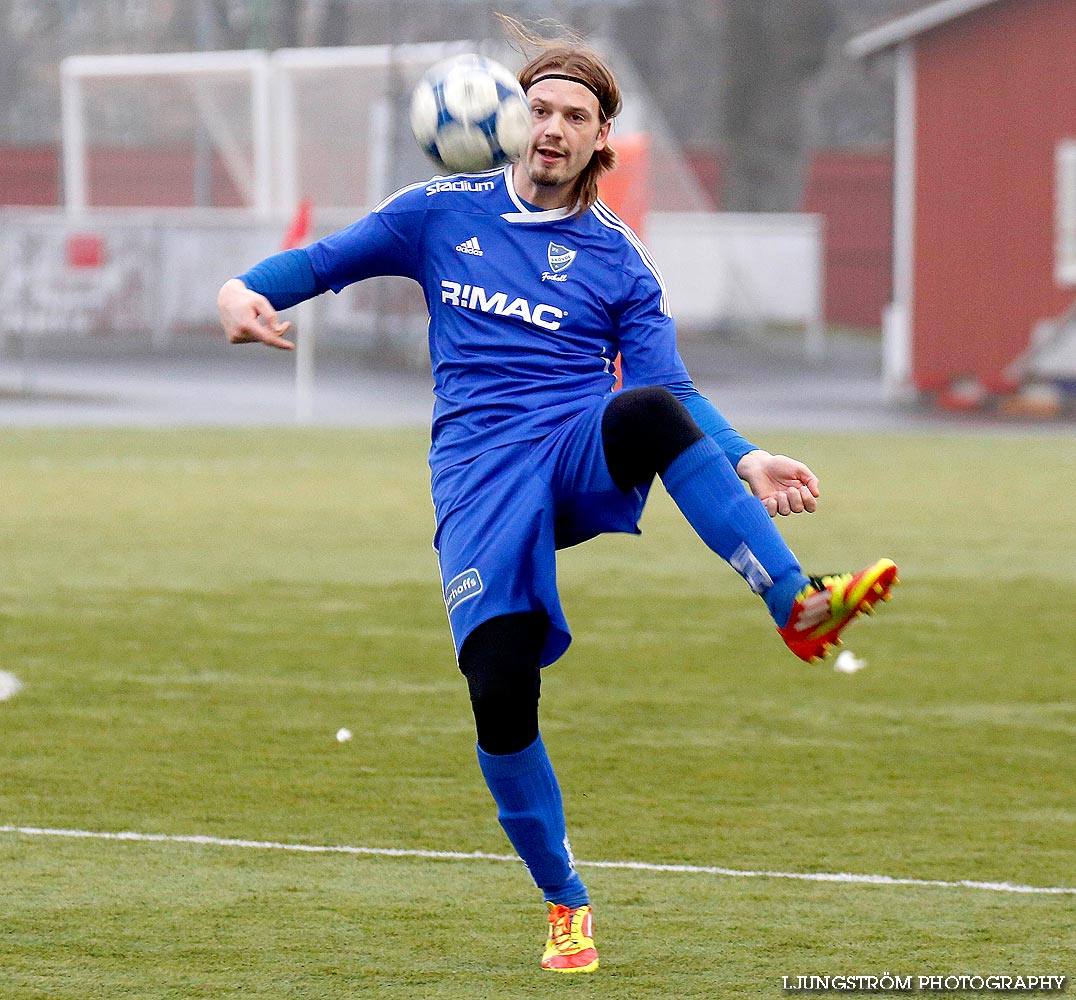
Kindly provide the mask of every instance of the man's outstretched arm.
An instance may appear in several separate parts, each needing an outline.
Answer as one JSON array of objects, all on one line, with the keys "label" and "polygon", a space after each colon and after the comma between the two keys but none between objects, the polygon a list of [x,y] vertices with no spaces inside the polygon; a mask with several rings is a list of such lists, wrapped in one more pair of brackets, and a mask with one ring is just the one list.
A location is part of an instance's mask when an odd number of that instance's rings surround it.
[{"label": "man's outstretched arm", "polygon": [[218,306],[225,331],[231,343],[262,343],[285,350],[293,350],[294,344],[281,336],[292,324],[278,320],[277,312],[315,296],[325,290],[316,277],[309,256],[303,248],[296,248],[272,255],[256,264],[243,274],[226,282],[218,294]]}]

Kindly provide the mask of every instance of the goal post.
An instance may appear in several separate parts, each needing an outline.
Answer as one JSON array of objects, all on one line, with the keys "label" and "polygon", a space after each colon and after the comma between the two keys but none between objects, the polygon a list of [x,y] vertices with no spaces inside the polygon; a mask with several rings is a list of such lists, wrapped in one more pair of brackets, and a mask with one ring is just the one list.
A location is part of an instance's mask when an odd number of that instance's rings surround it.
[{"label": "goal post", "polygon": [[[92,207],[156,207],[245,208],[263,215],[273,212],[290,215],[303,197],[315,200],[319,216],[335,223],[369,210],[397,188],[436,172],[410,135],[407,110],[411,91],[423,73],[435,62],[473,50],[515,67],[521,58],[502,41],[456,39],[426,43],[308,48],[67,57],[61,62],[64,199],[69,213]],[[616,122],[613,142],[622,141],[627,151],[644,138],[648,168],[638,176],[650,189],[643,201],[655,211],[698,211],[711,207],[629,59],[614,52],[626,108]],[[216,198],[198,200],[188,174],[199,164],[199,153],[208,152],[218,173]],[[147,173],[159,172],[162,186],[153,187],[136,174],[141,156]],[[109,168],[134,184],[102,183]]]},{"label": "goal post", "polygon": [[305,197],[316,199],[320,213],[344,212],[353,217],[357,210],[370,210],[400,185],[430,173],[433,169],[410,137],[406,109],[409,93],[422,74],[437,61],[480,47],[474,41],[454,41],[385,45],[282,49],[270,54],[273,89],[277,194],[279,207],[289,208]]},{"label": "goal post", "polygon": [[[113,146],[148,150],[180,146],[194,151],[201,136],[207,136],[245,206],[264,216],[273,208],[272,149],[272,119],[269,56],[259,51],[212,52],[81,56],[68,57],[61,62],[61,86],[64,204],[69,214],[79,214],[92,204],[90,185],[92,151]],[[190,93],[189,102],[175,101],[174,82],[180,80]],[[109,103],[109,93],[120,82],[123,100]],[[230,90],[228,104],[238,104],[239,113],[225,108],[224,92]],[[90,110],[90,89],[97,89],[95,110]],[[140,111],[142,120],[135,125],[130,111]],[[87,124],[88,117],[93,119],[92,145]]]},{"label": "goal post", "polygon": [[[316,204],[319,223],[331,229],[344,225],[376,205],[402,184],[430,173],[431,168],[409,136],[405,102],[418,79],[433,63],[474,48],[476,43],[460,40],[436,43],[282,49],[270,54],[276,157],[275,191],[278,208],[290,210],[306,198]],[[387,338],[386,326],[403,325],[410,314],[415,355],[422,353],[418,341],[425,327],[419,295],[388,291],[400,283],[378,278],[327,302],[306,301],[296,308],[295,411],[298,423],[308,423],[314,412],[315,365],[320,334],[334,326],[360,326],[374,342]],[[363,313],[364,322],[333,321],[347,308]]]}]

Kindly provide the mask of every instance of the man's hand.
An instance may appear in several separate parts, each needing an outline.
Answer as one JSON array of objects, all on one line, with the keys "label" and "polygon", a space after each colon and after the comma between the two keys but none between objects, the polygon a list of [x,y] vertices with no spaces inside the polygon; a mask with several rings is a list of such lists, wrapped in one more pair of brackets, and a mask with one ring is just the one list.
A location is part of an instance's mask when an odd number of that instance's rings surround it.
[{"label": "man's hand", "polygon": [[291,323],[280,321],[274,308],[265,297],[249,289],[238,279],[233,278],[226,282],[219,291],[217,301],[222,324],[229,342],[233,344],[250,343],[261,343],[284,350],[294,350],[294,343],[283,338],[283,334],[290,328]]},{"label": "man's hand", "polygon": [[812,513],[817,509],[817,499],[819,495],[819,485],[817,477],[802,463],[782,455],[774,455],[761,450],[755,450],[743,456],[736,468],[737,473],[748,485],[754,495],[760,499],[771,517],[803,512]]}]

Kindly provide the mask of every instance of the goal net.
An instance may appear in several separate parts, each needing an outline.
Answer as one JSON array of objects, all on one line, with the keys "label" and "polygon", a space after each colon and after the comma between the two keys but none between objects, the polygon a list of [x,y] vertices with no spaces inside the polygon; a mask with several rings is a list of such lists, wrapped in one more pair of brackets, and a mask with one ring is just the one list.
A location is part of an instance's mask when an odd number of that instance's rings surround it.
[{"label": "goal net", "polygon": [[[25,216],[6,218],[0,256],[17,263],[7,283],[17,282],[24,308],[6,323],[38,332],[50,327],[105,335],[142,328],[163,338],[215,330],[215,291],[223,279],[277,249],[297,205],[307,198],[313,206],[311,239],[359,218],[394,190],[436,173],[409,133],[407,107],[414,84],[432,64],[464,51],[479,51],[517,69],[522,58],[503,43],[457,40],[436,43],[258,51],[71,57],[62,63],[65,213],[39,227],[49,238],[30,239],[23,231]],[[652,212],[706,210],[707,200],[640,79],[622,53],[610,52],[625,92],[625,113],[615,125],[613,140],[622,161],[601,191],[604,199],[644,236]],[[316,316],[307,311],[299,320],[316,325],[319,338],[341,341],[384,360],[424,362],[425,315],[421,296],[409,281],[383,277],[318,300]],[[100,248],[91,265],[72,266],[65,249],[71,239],[96,241]],[[75,305],[89,286],[98,305],[89,314]]]}]

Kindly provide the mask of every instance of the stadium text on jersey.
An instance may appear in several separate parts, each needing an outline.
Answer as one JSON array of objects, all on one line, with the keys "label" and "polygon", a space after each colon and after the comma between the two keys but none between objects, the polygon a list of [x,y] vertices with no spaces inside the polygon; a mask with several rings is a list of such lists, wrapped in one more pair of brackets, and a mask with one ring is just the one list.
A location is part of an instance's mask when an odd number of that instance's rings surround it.
[{"label": "stadium text on jersey", "polygon": [[462,179],[451,181],[438,181],[430,183],[425,189],[427,197],[445,191],[463,192],[468,191],[475,192],[492,191],[495,187],[495,182],[491,180],[478,182]]}]

